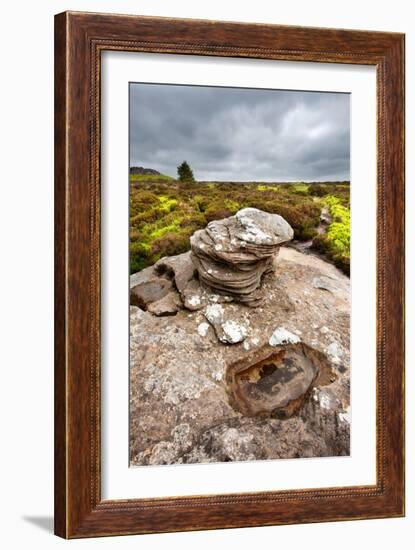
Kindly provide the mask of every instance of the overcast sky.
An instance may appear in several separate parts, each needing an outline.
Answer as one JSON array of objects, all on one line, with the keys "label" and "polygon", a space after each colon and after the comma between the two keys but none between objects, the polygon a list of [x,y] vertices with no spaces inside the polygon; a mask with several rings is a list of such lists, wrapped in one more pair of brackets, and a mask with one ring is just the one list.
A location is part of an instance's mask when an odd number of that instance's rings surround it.
[{"label": "overcast sky", "polygon": [[153,168],[167,175],[177,176],[177,166],[185,159],[191,166],[197,180],[259,181],[301,181],[350,180],[350,145],[349,94],[269,90],[147,84],[130,84],[130,165]]}]

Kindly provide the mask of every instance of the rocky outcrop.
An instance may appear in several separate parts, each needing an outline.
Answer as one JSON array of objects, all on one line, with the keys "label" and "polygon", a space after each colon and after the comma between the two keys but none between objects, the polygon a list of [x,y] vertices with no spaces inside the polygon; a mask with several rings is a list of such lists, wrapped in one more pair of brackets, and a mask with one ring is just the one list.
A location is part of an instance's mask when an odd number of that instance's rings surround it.
[{"label": "rocky outcrop", "polygon": [[191,238],[192,260],[197,269],[200,282],[206,287],[220,294],[226,295],[241,303],[251,306],[258,306],[264,298],[261,288],[261,282],[264,275],[273,270],[273,261],[280,245],[293,238],[293,231],[289,224],[279,215],[267,213],[254,208],[246,208],[237,212],[235,216],[220,220],[210,222],[205,229],[197,231]]},{"label": "rocky outcrop", "polygon": [[[131,286],[137,296],[145,294],[144,306],[132,306],[130,318],[130,465],[186,463],[349,455],[349,307],[350,280],[332,265],[316,257],[282,246],[277,257],[270,255],[274,265],[261,278],[262,303],[257,307],[247,307],[231,297],[220,294],[199,281],[190,253],[160,260],[156,265],[131,276]],[[147,282],[162,280],[163,296],[153,293],[150,302]]]},{"label": "rocky outcrop", "polygon": [[[152,312],[156,315],[172,315],[183,307],[193,311],[201,309],[211,302],[219,303],[236,301],[252,307],[258,307],[264,299],[263,277],[274,270],[274,262],[281,244],[292,239],[294,231],[280,215],[266,213],[253,208],[245,208],[230,218],[212,222],[203,230],[196,231],[191,238],[191,252],[171,257],[162,258],[153,266],[131,276],[130,283],[130,304]],[[241,328],[232,327],[226,320],[214,323],[215,329],[223,335],[222,341],[233,343],[241,341],[244,337],[223,336],[228,332],[244,332]],[[228,330],[220,328],[225,322]]]},{"label": "rocky outcrop", "polygon": [[147,175],[161,175],[161,173],[154,169],[142,167],[143,166],[132,166],[134,167],[130,167],[130,174]]}]

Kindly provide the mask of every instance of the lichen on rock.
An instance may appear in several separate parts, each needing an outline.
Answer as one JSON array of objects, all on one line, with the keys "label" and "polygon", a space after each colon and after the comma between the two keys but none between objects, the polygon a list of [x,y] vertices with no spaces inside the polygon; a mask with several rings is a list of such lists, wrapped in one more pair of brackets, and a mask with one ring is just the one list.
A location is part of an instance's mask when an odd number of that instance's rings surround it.
[{"label": "lichen on rock", "polygon": [[269,344],[272,346],[278,346],[282,344],[295,344],[301,341],[297,335],[290,332],[283,327],[279,327],[274,330],[269,340]]},{"label": "lichen on rock", "polygon": [[273,270],[273,258],[281,244],[293,239],[293,231],[289,224],[279,215],[267,213],[254,208],[246,208],[237,212],[235,216],[222,220],[210,222],[205,229],[197,231],[191,238],[192,260],[198,272],[199,279],[204,286],[220,294],[224,294],[241,303],[252,306],[258,306],[263,299],[261,284],[263,276]]},{"label": "lichen on rock", "polygon": [[221,304],[211,304],[206,307],[204,314],[206,318],[213,327],[218,338],[222,343],[235,344],[241,342],[245,339],[248,333],[247,327],[243,324],[232,318],[232,312],[234,308],[225,310]]}]

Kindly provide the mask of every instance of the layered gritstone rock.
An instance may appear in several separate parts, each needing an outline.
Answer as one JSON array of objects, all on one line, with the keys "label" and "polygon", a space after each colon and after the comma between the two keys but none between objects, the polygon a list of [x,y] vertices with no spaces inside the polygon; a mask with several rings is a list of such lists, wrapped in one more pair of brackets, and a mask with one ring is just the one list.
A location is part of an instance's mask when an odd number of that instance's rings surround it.
[{"label": "layered gritstone rock", "polygon": [[264,297],[261,287],[263,276],[273,270],[273,261],[281,244],[291,240],[293,236],[293,231],[291,227],[281,216],[264,212],[254,208],[246,208],[237,212],[235,216],[226,219],[211,222],[205,229],[197,231],[190,239],[192,253],[191,258],[197,270],[200,282],[206,287],[221,295],[226,295],[243,304],[254,307],[260,305]]}]

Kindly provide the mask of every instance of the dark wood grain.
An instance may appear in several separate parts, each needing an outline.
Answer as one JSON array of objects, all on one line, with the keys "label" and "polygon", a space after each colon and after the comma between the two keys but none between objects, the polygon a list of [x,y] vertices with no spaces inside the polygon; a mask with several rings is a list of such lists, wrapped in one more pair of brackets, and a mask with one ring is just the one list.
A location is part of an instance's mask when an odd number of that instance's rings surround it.
[{"label": "dark wood grain", "polygon": [[[401,34],[188,20],[66,12],[55,17],[55,395],[55,533],[65,538],[329,521],[402,516],[404,511],[404,202],[404,38]],[[114,501],[101,501],[100,456],[100,160],[100,52],[118,50],[375,65],[377,69],[378,134],[377,281],[377,346],[377,481],[373,486],[241,494]]]},{"label": "dark wood grain", "polygon": [[66,369],[65,353],[66,345],[66,292],[65,288],[66,274],[66,139],[67,116],[66,101],[66,59],[65,50],[67,39],[66,35],[65,14],[56,17],[55,34],[55,150],[54,188],[54,224],[55,236],[54,243],[55,265],[54,296],[54,336],[55,356],[54,399],[54,436],[55,440],[54,467],[54,485],[55,493],[54,506],[55,532],[62,535],[66,532],[66,456],[66,383],[65,379]]}]

